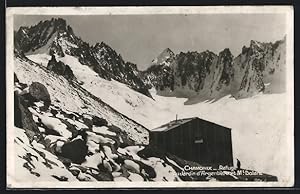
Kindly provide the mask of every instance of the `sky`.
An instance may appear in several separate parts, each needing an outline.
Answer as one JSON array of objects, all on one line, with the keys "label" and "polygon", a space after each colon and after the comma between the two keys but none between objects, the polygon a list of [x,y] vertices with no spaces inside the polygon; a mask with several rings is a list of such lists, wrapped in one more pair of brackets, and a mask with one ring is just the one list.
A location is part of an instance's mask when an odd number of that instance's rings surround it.
[{"label": "sky", "polygon": [[160,54],[165,48],[169,48],[176,54],[181,52],[194,51],[203,52],[201,51],[209,50],[217,54],[226,48],[229,48],[235,57],[240,53],[243,46],[249,46],[250,40],[254,40],[262,42],[272,42],[282,39],[286,33],[286,22],[285,15],[277,14],[195,14],[193,15],[91,15],[84,15],[76,16],[66,15],[62,16],[56,15],[23,15],[14,17],[14,29],[16,30],[21,26],[29,26],[37,24],[40,20],[48,20],[54,17],[59,17],[64,18],[73,29],[74,33],[85,41],[92,45],[102,41],[109,45],[117,52],[121,54],[124,60],[136,63],[139,69],[145,69],[150,65],[152,60]]}]

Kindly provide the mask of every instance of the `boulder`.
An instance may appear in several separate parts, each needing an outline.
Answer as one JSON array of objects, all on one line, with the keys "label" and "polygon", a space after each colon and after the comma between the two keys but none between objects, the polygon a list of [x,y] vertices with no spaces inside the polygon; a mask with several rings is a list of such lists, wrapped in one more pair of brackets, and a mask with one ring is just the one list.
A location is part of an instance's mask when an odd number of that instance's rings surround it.
[{"label": "boulder", "polygon": [[77,177],[80,173],[82,171],[75,166],[71,166],[71,168],[70,166],[68,170],[73,174],[73,175]]},{"label": "boulder", "polygon": [[139,165],[141,169],[141,172],[143,172],[143,174],[147,176],[147,177],[151,179],[156,177],[156,173],[154,169],[155,168],[150,167],[152,166],[147,165],[142,162],[138,161],[136,161]]},{"label": "boulder", "polygon": [[38,82],[33,82],[29,87],[29,93],[33,98],[36,101],[42,101],[44,102],[44,106],[46,109],[49,108],[50,104],[51,104],[51,100],[50,95],[46,87],[42,84]]},{"label": "boulder", "polygon": [[135,162],[131,160],[124,160],[124,164],[123,166],[130,171],[134,173],[140,173],[140,168],[139,164],[138,164]]},{"label": "boulder", "polygon": [[88,115],[83,115],[83,119],[82,117],[83,122],[87,127],[88,125],[88,127],[91,131],[93,127],[93,123],[92,118]]},{"label": "boulder", "polygon": [[84,140],[80,139],[74,139],[73,141],[65,143],[62,147],[61,150],[62,153],[61,154],[63,157],[68,158],[74,163],[80,164],[85,161],[85,156],[87,155],[88,149],[88,148]]},{"label": "boulder", "polygon": [[115,140],[116,144],[115,147],[121,147],[123,148],[131,145],[135,145],[135,142],[131,139],[130,138],[126,132],[121,130],[120,128],[114,125],[109,125],[108,127],[110,131],[114,132],[115,134],[116,132],[116,136],[114,137],[110,137]]},{"label": "boulder", "polygon": [[77,177],[78,180],[83,181],[97,181],[97,179],[95,179],[92,175],[85,173],[80,172],[78,176]]},{"label": "boulder", "polygon": [[130,182],[127,178],[120,176],[119,177],[115,177],[114,180],[116,182]]},{"label": "boulder", "polygon": [[60,119],[61,122],[67,126],[67,130],[68,130],[72,133],[72,137],[75,138],[79,133],[80,132],[76,129],[75,125],[72,124],[66,120],[62,119]]},{"label": "boulder", "polygon": [[100,118],[97,116],[93,116],[92,121],[94,126],[95,125],[100,127],[103,126],[107,126],[108,124],[108,123],[105,119],[101,118]]},{"label": "boulder", "polygon": [[53,175],[51,176],[60,181],[68,181],[68,178],[64,176],[59,176]]},{"label": "boulder", "polygon": [[50,111],[53,115],[55,118],[58,113],[58,111],[54,109],[51,109]]},{"label": "boulder", "polygon": [[155,147],[151,146],[146,146],[145,148],[140,151],[137,152],[137,155],[144,159],[146,159],[152,157],[156,157],[160,158],[165,159],[166,153]]},{"label": "boulder", "polygon": [[106,169],[106,173],[107,172],[111,173],[113,170],[111,165],[107,159],[103,160],[103,164],[102,162],[103,167]]},{"label": "boulder", "polygon": [[134,173],[130,173],[130,176],[127,178],[131,181],[134,182],[143,182],[145,180],[144,177],[141,176],[141,175]]},{"label": "boulder", "polygon": [[98,181],[113,181],[114,178],[113,177],[111,173],[107,172],[101,172],[103,171],[99,172],[99,174],[93,175]]}]

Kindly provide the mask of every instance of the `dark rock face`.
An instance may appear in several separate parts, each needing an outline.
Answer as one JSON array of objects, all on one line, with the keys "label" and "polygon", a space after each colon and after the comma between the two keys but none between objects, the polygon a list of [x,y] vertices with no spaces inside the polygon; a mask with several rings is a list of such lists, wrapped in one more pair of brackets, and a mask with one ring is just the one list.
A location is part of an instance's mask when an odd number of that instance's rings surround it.
[{"label": "dark rock face", "polygon": [[197,92],[203,89],[206,81],[205,79],[212,69],[211,68],[213,61],[214,60],[215,60],[217,56],[213,53],[209,51],[204,51],[206,52],[198,53],[196,52],[180,53],[177,58],[176,61],[175,76],[180,78],[180,82],[175,83],[175,84],[183,86],[189,85],[194,86],[194,90]]},{"label": "dark rock face", "polygon": [[51,58],[48,63],[47,68],[48,69],[56,73],[56,74],[63,75],[65,70],[65,65],[60,61],[56,61],[56,59],[54,55],[52,55]]},{"label": "dark rock face", "polygon": [[23,126],[22,119],[22,115],[20,107],[22,105],[20,105],[18,93],[15,90],[14,95],[14,125],[17,127],[22,128]]},{"label": "dark rock face", "polygon": [[39,132],[38,127],[34,121],[32,115],[32,114],[28,109],[28,107],[25,102],[24,97],[18,94],[19,93],[15,91],[14,94],[14,125],[17,127],[22,128],[26,130],[26,133],[31,140],[38,132]]},{"label": "dark rock face", "polygon": [[[85,65],[91,66],[91,68],[103,78],[109,80],[113,79],[127,85],[131,88],[149,97],[152,97],[146,86],[138,74],[138,70],[136,64],[131,63],[129,62],[125,62],[120,54],[116,53],[112,48],[103,42],[95,44],[97,45],[90,47],[88,52],[84,51],[79,51],[80,55],[79,61]],[[85,59],[84,56],[85,56],[82,52],[86,53],[87,57]]]},{"label": "dark rock face", "polygon": [[71,80],[75,77],[72,70],[69,65],[66,65],[65,67],[64,76],[66,79]]},{"label": "dark rock face", "polygon": [[85,156],[87,155],[88,149],[88,148],[85,141],[81,139],[76,139],[74,140],[66,143],[62,146],[61,151],[62,151],[61,156],[62,156],[69,159],[73,162],[79,164],[80,164],[85,161]]},{"label": "dark rock face", "polygon": [[141,72],[141,76],[142,76],[146,85],[149,89],[153,87],[154,87],[158,90],[163,90],[169,88],[172,92],[174,89],[174,71],[171,67],[163,65],[154,65],[150,67],[144,72]]},{"label": "dark rock face", "polygon": [[14,83],[17,82],[19,82],[19,80],[14,72]]}]

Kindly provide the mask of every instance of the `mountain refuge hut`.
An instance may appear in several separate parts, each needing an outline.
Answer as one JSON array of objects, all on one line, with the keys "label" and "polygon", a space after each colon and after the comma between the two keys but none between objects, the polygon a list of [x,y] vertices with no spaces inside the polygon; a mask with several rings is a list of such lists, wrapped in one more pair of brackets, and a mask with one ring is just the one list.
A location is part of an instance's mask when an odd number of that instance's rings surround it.
[{"label": "mountain refuge hut", "polygon": [[232,146],[231,133],[231,129],[196,117],[192,117],[194,118],[189,118],[177,120],[177,119],[154,129],[150,130],[150,145],[154,146],[164,151],[168,152],[177,156],[183,159],[196,162],[202,165],[209,166],[213,166],[224,165],[233,166]]}]

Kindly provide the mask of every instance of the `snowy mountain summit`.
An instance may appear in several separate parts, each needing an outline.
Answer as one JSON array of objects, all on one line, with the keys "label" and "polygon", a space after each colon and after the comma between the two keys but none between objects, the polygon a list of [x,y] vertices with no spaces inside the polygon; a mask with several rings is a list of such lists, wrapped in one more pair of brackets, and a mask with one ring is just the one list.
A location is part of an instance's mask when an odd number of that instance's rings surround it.
[{"label": "snowy mountain summit", "polygon": [[61,57],[67,55],[76,57],[82,65],[85,65],[89,67],[101,77],[108,80],[113,79],[122,83],[126,84],[131,88],[151,98],[151,96],[144,83],[138,75],[138,70],[136,65],[132,63],[124,61],[121,55],[117,53],[108,45],[103,42],[97,43],[93,46],[91,46],[75,35],[72,28],[68,25],[64,19],[58,18],[59,19],[52,18],[51,20],[41,21],[37,25],[29,27],[21,27],[14,35],[15,39],[14,43],[16,51],[26,55],[41,54],[47,54],[51,55],[54,54]]},{"label": "snowy mountain summit", "polygon": [[194,100],[218,99],[227,95],[231,95],[237,99],[242,98],[250,97],[261,92],[266,93],[281,93],[285,91],[286,41],[285,36],[284,39],[271,43],[262,43],[251,39],[249,47],[244,46],[240,54],[236,57],[233,56],[229,48],[226,48],[217,55],[210,51],[199,52],[195,51],[191,52],[181,52],[176,55],[169,49],[164,50],[157,58],[152,61],[152,65],[145,71],[141,73],[149,88],[154,87],[160,95],[166,96],[185,97]]}]

